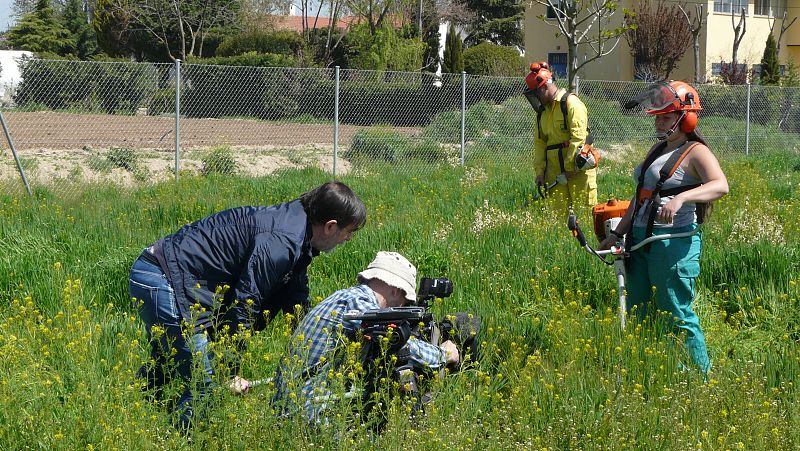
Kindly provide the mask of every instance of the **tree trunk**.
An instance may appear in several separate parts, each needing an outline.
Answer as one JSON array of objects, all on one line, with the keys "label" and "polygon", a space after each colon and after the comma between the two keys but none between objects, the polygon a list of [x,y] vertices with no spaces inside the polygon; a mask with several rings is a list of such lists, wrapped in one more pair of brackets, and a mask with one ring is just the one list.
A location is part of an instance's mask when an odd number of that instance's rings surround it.
[{"label": "tree trunk", "polygon": [[700,57],[700,50],[701,48],[700,43],[699,32],[694,34],[694,61],[695,83],[698,84],[704,82],[704,76],[701,80]]}]

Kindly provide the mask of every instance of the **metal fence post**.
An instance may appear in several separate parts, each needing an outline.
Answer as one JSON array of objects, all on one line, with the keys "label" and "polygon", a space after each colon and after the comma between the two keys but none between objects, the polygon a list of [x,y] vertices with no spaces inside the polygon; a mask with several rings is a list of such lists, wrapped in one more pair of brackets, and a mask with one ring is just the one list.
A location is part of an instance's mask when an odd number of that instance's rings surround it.
[{"label": "metal fence post", "polygon": [[461,127],[461,149],[460,164],[464,167],[465,161],[465,133],[466,111],[466,72],[462,70],[461,97],[462,104]]},{"label": "metal fence post", "polygon": [[580,94],[580,76],[577,76],[576,74],[575,83],[575,94],[578,95]]},{"label": "metal fence post", "polygon": [[32,196],[32,192],[29,183],[27,179],[22,165],[17,153],[10,133],[7,124],[1,110],[0,112],[0,120],[6,138],[11,150],[23,183],[29,196]]},{"label": "metal fence post", "polygon": [[335,68],[335,91],[334,114],[334,131],[333,154],[333,177],[336,178],[338,153],[339,124],[339,116],[338,118],[339,110],[340,78],[340,66],[336,65]]},{"label": "metal fence post", "polygon": [[747,95],[746,118],[746,132],[745,151],[745,155],[749,155],[750,126],[750,115],[751,93],[751,84],[748,80],[747,85]]},{"label": "metal fence post", "polygon": [[180,168],[180,104],[181,66],[181,60],[176,58],[175,65],[175,180],[178,181]]}]

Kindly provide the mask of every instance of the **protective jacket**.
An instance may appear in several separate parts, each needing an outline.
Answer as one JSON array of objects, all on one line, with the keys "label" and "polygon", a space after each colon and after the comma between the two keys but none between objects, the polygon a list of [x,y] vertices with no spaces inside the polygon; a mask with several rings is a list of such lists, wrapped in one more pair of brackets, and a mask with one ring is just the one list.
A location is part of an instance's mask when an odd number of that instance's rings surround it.
[{"label": "protective jacket", "polygon": [[[587,127],[588,121],[587,109],[581,100],[576,96],[569,96],[567,104],[567,117],[562,113],[560,103],[563,96],[569,95],[565,89],[559,89],[556,94],[554,101],[546,105],[537,122],[538,131],[535,135],[534,148],[534,168],[536,176],[545,176],[545,180],[554,180],[557,175],[561,173],[561,164],[559,160],[559,149],[563,157],[564,168],[569,173],[575,171],[575,156],[577,151],[584,143],[588,135]],[[565,147],[554,147],[565,142],[570,143]],[[595,170],[591,169],[587,172]]]},{"label": "protective jacket", "polygon": [[299,199],[291,202],[268,207],[252,206],[234,208],[217,213],[183,227],[175,233],[160,240],[155,244],[155,255],[174,290],[177,305],[184,320],[194,325],[195,331],[213,331],[224,321],[234,332],[240,325],[246,328],[263,325],[263,312],[291,311],[296,303],[307,307],[308,299],[307,268],[316,252],[310,247],[311,227]]}]

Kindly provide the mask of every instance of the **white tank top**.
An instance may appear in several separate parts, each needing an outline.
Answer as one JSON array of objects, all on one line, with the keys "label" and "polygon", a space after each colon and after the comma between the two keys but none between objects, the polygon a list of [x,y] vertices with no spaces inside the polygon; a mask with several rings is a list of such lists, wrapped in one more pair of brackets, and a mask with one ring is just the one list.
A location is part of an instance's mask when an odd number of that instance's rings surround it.
[{"label": "white tank top", "polygon": [[[676,213],[671,224],[660,223],[656,218],[653,228],[676,228],[688,226],[697,221],[695,203],[686,202]],[[673,153],[685,151],[685,144],[658,157],[647,169],[643,182],[643,188],[650,190],[654,189],[660,177],[661,169]],[[688,186],[701,183],[702,181],[686,173],[683,167],[679,166],[670,178],[666,180],[662,186],[661,191],[677,188],[683,186]],[[637,215],[634,219],[634,227],[646,227],[652,202],[648,198],[638,210]],[[661,203],[656,207],[660,209],[675,196],[661,196]],[[641,164],[634,169],[634,178],[638,181],[642,169]]]}]

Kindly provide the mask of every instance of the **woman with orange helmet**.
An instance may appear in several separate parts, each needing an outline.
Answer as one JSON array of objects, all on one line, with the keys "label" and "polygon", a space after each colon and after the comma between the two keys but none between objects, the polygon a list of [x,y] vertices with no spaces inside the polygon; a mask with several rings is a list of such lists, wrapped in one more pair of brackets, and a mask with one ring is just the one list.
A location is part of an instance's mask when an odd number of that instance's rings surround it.
[{"label": "woman with orange helmet", "polygon": [[[611,235],[601,243],[601,249],[607,249],[625,237],[626,250],[652,235],[675,234],[694,231],[703,221],[707,205],[727,194],[729,190],[727,180],[716,158],[696,129],[698,122],[697,113],[702,109],[698,93],[690,84],[680,81],[654,83],[639,97],[625,106],[642,106],[647,114],[654,116],[657,142],[634,172],[637,187],[636,194],[626,214]],[[711,366],[702,329],[698,318],[691,306],[695,296],[696,282],[700,269],[699,260],[702,244],[702,233],[696,233],[690,236],[656,241],[631,253],[627,267],[627,307],[643,318],[651,308],[671,313],[673,327],[686,335],[686,349],[693,362],[706,374]],[[650,289],[656,287],[655,295]]]}]

